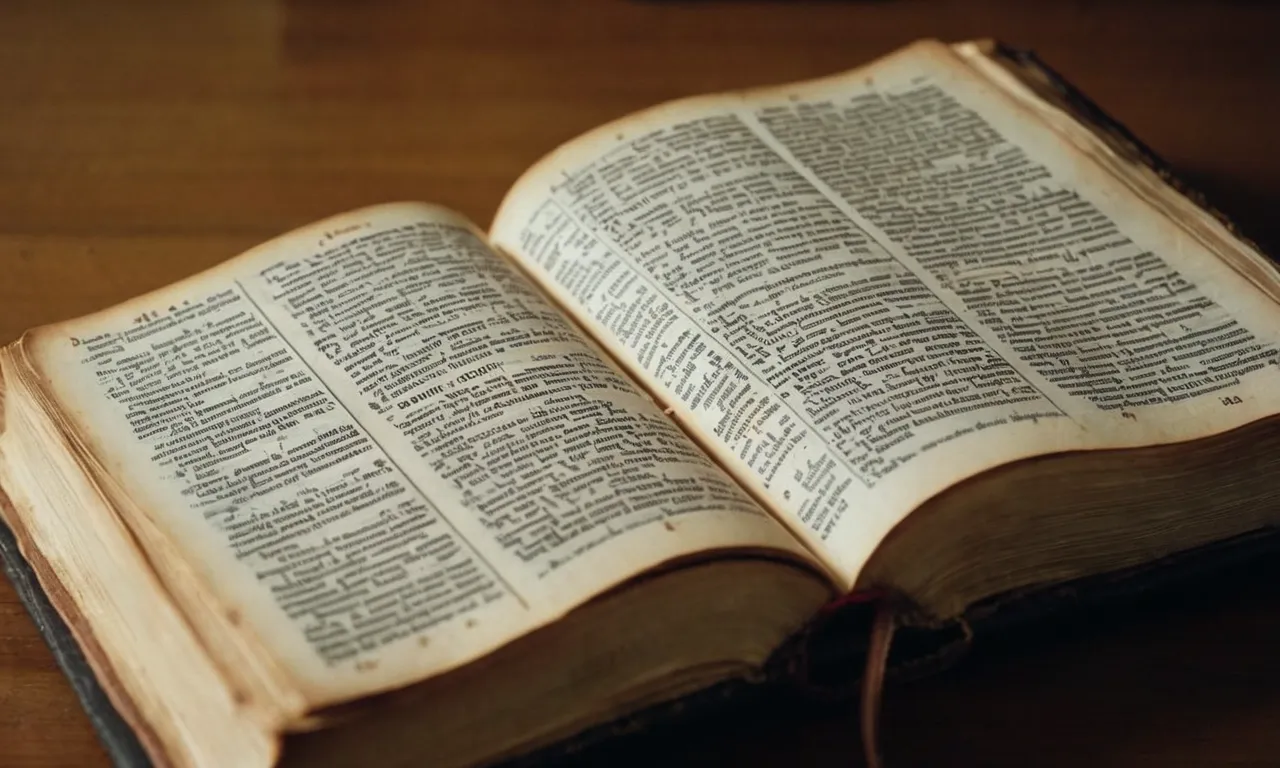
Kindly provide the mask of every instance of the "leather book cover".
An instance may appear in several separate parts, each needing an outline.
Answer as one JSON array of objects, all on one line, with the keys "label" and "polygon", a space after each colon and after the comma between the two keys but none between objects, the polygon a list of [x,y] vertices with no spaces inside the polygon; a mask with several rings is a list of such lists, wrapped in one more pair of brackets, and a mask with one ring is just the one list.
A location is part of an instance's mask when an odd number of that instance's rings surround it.
[{"label": "leather book cover", "polygon": [[[0,516],[0,565],[48,646],[75,693],[113,763],[120,768],[150,768],[151,762],[132,729],[113,705],[68,626],[51,602],[32,567],[21,553],[17,539]],[[0,506],[9,503],[0,489]]]}]

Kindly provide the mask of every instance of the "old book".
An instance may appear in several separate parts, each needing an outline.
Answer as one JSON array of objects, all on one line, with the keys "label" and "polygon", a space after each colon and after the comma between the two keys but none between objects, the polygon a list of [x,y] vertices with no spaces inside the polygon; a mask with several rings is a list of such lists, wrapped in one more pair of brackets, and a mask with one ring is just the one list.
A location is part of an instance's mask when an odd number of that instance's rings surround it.
[{"label": "old book", "polygon": [[26,560],[9,568],[58,644],[91,709],[107,698],[135,739],[117,738],[119,758],[174,766],[361,765],[376,744],[379,764],[473,765],[552,748],[638,714],[795,674],[818,616],[873,594],[893,603],[897,624],[930,639],[929,659],[1025,605],[1032,615],[1065,589],[1142,583],[1259,547],[1280,519],[1271,467],[1280,447],[1280,275],[1258,250],[1184,189],[1131,137],[1030,58],[985,43],[919,43],[853,72],[807,83],[679,101],[612,123],[555,150],[516,182],[487,233],[452,212],[416,202],[373,206],[306,226],[187,280],[89,316],[33,330],[1,352],[3,516]]}]

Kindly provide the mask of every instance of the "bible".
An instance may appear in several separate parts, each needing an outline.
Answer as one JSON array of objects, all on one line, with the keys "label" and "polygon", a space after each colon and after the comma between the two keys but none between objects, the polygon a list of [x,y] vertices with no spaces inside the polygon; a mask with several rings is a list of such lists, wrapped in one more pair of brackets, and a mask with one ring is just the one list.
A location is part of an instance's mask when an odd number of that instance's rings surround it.
[{"label": "bible", "polygon": [[[1258,248],[1180,182],[1143,145],[1032,56],[989,42],[920,42],[861,68],[820,80],[681,100],[615,121],[552,151],[514,184],[488,230],[425,202],[379,204],[307,225],[193,277],[88,316],[34,329],[0,351],[0,552],[120,763],[168,766],[360,765],[482,765],[542,753],[732,690],[772,691],[810,675],[828,649],[817,630],[875,600],[914,641],[892,664],[922,669],[1012,616],[1053,610],[1055,595],[1118,591],[1270,547],[1280,513],[1272,472],[1280,447],[1280,274]],[[867,653],[869,625],[845,620],[836,655]]]}]

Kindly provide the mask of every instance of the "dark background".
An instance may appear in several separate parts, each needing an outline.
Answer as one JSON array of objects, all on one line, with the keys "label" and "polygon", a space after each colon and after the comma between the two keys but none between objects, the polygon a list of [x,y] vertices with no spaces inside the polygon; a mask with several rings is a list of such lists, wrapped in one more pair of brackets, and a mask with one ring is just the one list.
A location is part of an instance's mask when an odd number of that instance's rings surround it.
[{"label": "dark background", "polygon": [[[486,227],[507,186],[543,153],[597,124],[663,100],[708,91],[796,80],[851,68],[923,36],[950,41],[991,35],[1034,50],[1156,149],[1264,244],[1280,244],[1280,9],[1261,3],[1157,2],[678,2],[461,0],[448,3],[21,3],[0,2],[0,342],[29,327],[98,309],[209,266],[273,235],[340,210],[395,199],[424,199],[453,206]],[[1248,570],[1129,609],[1095,615],[993,648],[949,674],[889,690],[885,713],[885,750],[893,767],[952,765],[1157,766],[1280,765],[1280,586],[1273,568]],[[852,707],[741,712],[629,741],[590,756],[608,764],[857,765],[859,745]],[[105,765],[87,721],[8,584],[0,581],[0,766]]]}]

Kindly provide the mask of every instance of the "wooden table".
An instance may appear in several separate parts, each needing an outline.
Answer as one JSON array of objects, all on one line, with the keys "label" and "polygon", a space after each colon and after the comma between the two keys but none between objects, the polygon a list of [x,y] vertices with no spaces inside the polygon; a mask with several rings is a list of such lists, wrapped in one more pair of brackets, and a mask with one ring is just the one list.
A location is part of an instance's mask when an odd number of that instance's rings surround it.
[{"label": "wooden table", "polygon": [[[7,341],[28,327],[97,309],[204,268],[274,234],[339,210],[391,199],[426,199],[450,205],[486,225],[508,184],[543,152],[596,124],[656,102],[693,93],[805,78],[854,66],[916,38],[994,36],[1034,48],[1190,176],[1265,243],[1280,246],[1280,12],[1258,4],[839,2],[800,3],[666,2],[519,3],[482,1],[367,7],[362,3],[252,2],[185,9],[166,4],[7,2],[0,4],[0,340]],[[1266,577],[1224,593],[1202,589],[1158,610],[1082,628],[970,663],[953,674],[890,691],[885,715],[886,750],[894,766],[983,765],[1141,766],[1280,765],[1280,586]],[[106,760],[77,704],[8,584],[0,580],[0,766],[102,765]],[[636,743],[610,754],[620,764],[850,765],[858,748],[849,709],[729,719]]]}]

